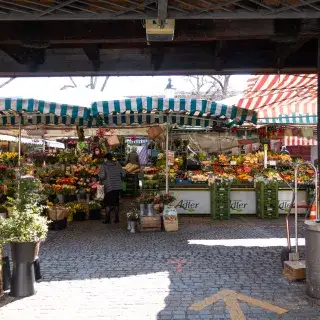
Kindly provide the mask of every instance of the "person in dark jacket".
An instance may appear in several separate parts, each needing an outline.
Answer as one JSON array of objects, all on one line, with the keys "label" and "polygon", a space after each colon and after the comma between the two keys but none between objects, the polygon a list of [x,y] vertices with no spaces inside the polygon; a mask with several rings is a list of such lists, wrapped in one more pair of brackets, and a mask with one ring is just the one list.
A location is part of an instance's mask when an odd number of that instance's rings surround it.
[{"label": "person in dark jacket", "polygon": [[121,177],[124,172],[121,166],[117,161],[113,161],[113,157],[111,153],[107,153],[105,157],[106,160],[103,163],[100,168],[99,175],[100,180],[104,186],[104,205],[106,209],[106,219],[103,223],[110,223],[111,217],[111,211],[114,211],[115,214],[115,218],[114,222],[117,223],[119,222],[119,201],[120,193],[122,189],[122,184]]},{"label": "person in dark jacket", "polygon": [[126,160],[126,164],[130,163],[133,164],[140,166],[140,164],[139,155],[138,155],[136,147],[132,147],[131,151],[128,155]]}]

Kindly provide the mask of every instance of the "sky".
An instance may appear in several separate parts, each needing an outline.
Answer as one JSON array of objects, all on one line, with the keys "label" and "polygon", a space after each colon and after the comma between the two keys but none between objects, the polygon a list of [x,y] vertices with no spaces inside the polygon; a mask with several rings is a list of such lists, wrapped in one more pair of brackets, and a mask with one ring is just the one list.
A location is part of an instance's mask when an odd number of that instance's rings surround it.
[{"label": "sky", "polygon": [[[164,90],[168,82],[169,76],[153,76],[155,77],[145,76],[138,77],[111,77],[108,82],[105,90],[103,93],[99,91],[105,77],[98,77],[97,90],[86,90],[85,87],[89,82],[89,77],[73,77],[78,89],[66,89],[61,91],[61,88],[66,85],[72,85],[71,81],[68,77],[40,78],[17,78],[0,90],[0,95],[2,98],[9,97],[17,97],[32,98],[69,104],[86,105],[92,101],[122,99],[128,96],[155,96],[164,94]],[[247,80],[250,75],[233,75],[230,80],[230,87],[237,91],[241,91],[245,89]],[[179,91],[190,91],[192,87],[185,77],[177,76],[172,76],[172,85]],[[1,78],[0,84],[6,81],[9,78]]]}]

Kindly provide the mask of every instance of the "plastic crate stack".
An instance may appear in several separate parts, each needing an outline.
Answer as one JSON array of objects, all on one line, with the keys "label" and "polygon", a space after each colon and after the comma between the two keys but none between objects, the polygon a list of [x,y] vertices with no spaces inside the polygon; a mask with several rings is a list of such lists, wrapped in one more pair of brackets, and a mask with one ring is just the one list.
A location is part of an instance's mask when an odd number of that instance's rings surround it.
[{"label": "plastic crate stack", "polygon": [[257,211],[257,216],[262,219],[274,219],[279,218],[278,197],[278,183],[274,182],[266,184],[262,182],[258,182],[256,186]]},{"label": "plastic crate stack", "polygon": [[226,220],[230,219],[230,184],[228,183],[217,183],[213,185],[212,190],[212,218],[215,220]]},{"label": "plastic crate stack", "polygon": [[136,174],[129,174],[131,175],[126,175],[125,180],[126,185],[126,189],[124,192],[125,195],[137,197],[139,194],[139,182],[138,175]]}]

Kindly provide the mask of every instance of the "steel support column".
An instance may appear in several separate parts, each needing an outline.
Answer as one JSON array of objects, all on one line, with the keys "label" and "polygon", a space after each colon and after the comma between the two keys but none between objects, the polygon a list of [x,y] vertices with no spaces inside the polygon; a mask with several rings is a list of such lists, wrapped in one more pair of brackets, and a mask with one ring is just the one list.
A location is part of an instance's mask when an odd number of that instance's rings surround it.
[{"label": "steel support column", "polygon": [[[320,160],[319,162],[320,156],[320,71],[320,38],[318,38],[318,42],[317,59],[317,155],[318,153],[317,160],[317,166],[318,172],[319,174]],[[318,193],[318,186],[316,186],[316,192]],[[319,175],[317,180],[319,184],[319,177],[320,179]],[[319,203],[318,204],[318,208],[320,208]],[[318,194],[318,199],[320,198]],[[318,217],[318,213],[317,211],[317,215]]]}]

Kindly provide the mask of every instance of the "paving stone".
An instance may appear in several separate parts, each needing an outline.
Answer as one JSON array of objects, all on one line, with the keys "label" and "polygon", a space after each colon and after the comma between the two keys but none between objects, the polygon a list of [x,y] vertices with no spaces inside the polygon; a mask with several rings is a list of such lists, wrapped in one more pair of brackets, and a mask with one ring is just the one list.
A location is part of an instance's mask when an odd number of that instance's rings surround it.
[{"label": "paving stone", "polygon": [[[212,221],[208,218],[180,218],[180,230],[176,233],[141,233],[131,234],[126,231],[125,223],[118,225],[104,225],[97,221],[75,222],[69,225],[67,229],[59,232],[50,232],[50,236],[40,249],[43,278],[42,282],[36,284],[37,295],[16,301],[7,295],[0,303],[0,319],[8,320],[23,319],[32,320],[131,319],[147,320],[202,319],[231,319],[223,301],[218,301],[200,311],[193,311],[189,309],[192,304],[216,294],[222,289],[229,289],[290,310],[282,316],[240,301],[240,305],[247,319],[289,319],[303,320],[320,319],[320,308],[305,295],[303,282],[292,283],[283,278],[280,262],[281,247],[262,247],[220,246],[197,244],[190,244],[192,240],[252,239],[285,238],[284,220],[267,221],[244,217],[238,217],[228,221]],[[169,264],[169,260],[180,260],[187,262],[182,264],[182,270],[178,273],[175,265]],[[299,236],[303,236],[303,228],[299,228]],[[300,248],[303,257],[305,248]]]}]

